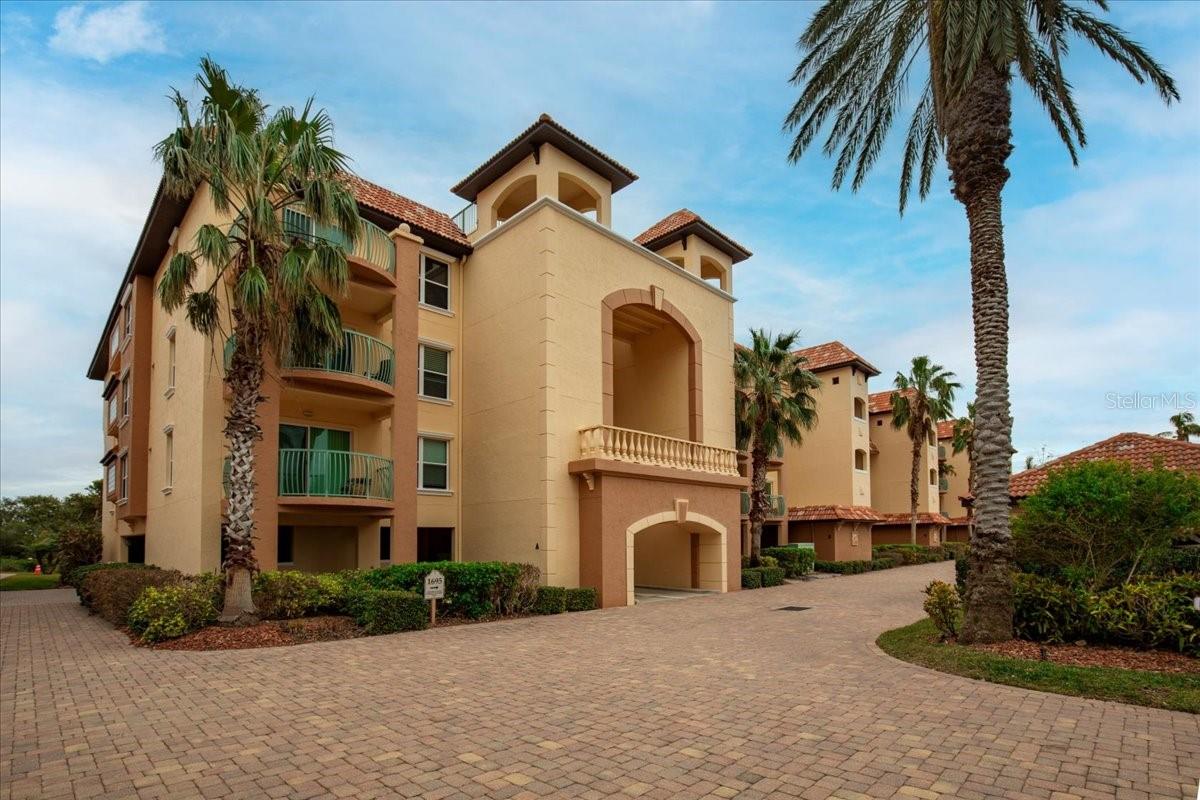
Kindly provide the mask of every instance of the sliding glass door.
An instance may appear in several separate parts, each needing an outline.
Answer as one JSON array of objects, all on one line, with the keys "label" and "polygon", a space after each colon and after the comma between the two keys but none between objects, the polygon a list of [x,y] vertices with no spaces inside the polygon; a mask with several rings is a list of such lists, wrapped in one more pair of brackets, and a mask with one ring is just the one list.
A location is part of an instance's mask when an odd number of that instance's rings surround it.
[{"label": "sliding glass door", "polygon": [[281,495],[298,495],[335,496],[345,494],[349,491],[351,435],[350,431],[308,426],[281,424],[279,430],[280,461],[279,466],[279,490]]}]

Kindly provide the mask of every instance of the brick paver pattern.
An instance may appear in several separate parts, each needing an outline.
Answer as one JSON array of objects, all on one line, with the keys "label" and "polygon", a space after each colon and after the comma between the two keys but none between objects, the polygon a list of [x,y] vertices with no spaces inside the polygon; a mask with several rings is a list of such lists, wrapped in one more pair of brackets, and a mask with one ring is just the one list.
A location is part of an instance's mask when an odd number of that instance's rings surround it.
[{"label": "brick paver pattern", "polygon": [[[921,588],[932,578],[951,579],[950,564],[935,564],[633,608],[527,619],[286,648],[200,654],[132,648],[123,635],[79,607],[67,590],[0,596],[0,798],[502,797],[835,798],[1195,798],[1200,761],[1200,717],[1178,713],[1040,693],[967,680],[895,661],[873,646],[879,632],[920,618]],[[806,611],[777,610],[786,605],[810,606]]]}]

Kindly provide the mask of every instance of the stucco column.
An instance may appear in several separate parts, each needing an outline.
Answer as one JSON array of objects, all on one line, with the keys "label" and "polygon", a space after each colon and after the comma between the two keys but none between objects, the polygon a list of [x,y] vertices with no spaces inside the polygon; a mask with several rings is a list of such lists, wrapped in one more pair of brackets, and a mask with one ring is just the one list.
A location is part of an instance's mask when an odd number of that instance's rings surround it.
[{"label": "stucco column", "polygon": [[255,446],[255,467],[256,493],[254,523],[256,540],[255,549],[261,569],[272,570],[277,569],[279,429],[282,384],[277,369],[272,365],[276,363],[272,353],[264,353],[264,361],[268,366],[260,391],[265,400],[258,406],[258,422],[262,431],[262,438]]},{"label": "stucco column", "polygon": [[393,299],[392,320],[392,345],[394,349],[395,394],[391,417],[394,513],[391,526],[393,563],[414,562],[417,556],[416,488],[417,484],[417,386],[418,327],[417,314],[421,239],[413,234],[407,224],[403,224],[390,233],[396,252],[396,288]]}]

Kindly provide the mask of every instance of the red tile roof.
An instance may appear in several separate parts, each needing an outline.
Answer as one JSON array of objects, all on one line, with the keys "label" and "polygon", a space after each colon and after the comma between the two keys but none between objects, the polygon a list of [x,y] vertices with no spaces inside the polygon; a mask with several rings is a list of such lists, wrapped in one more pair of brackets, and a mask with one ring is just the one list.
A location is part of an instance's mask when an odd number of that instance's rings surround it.
[{"label": "red tile roof", "polygon": [[[873,393],[868,396],[869,406],[869,413],[879,413],[890,412],[892,407],[891,398],[893,390],[887,390],[885,391]],[[910,389],[905,393],[910,396],[916,392]]]},{"label": "red tile roof", "polygon": [[[950,524],[952,520],[938,512],[918,512],[917,517],[918,524]],[[889,525],[898,525],[902,524],[907,525],[911,524],[911,514],[906,512],[904,513],[892,513],[882,514],[882,521],[878,524]]]},{"label": "red tile roof", "polygon": [[954,525],[969,525],[971,522],[971,518],[965,515],[963,516],[953,517],[949,518],[949,524]]},{"label": "red tile roof", "polygon": [[735,264],[753,255],[750,251],[709,224],[702,217],[685,208],[670,214],[651,226],[633,239],[634,242],[648,249],[655,250],[668,243],[674,234],[683,235],[684,230],[694,226],[694,231],[711,244],[730,256]]},{"label": "red tile roof", "polygon": [[810,505],[801,507],[792,507],[788,509],[788,521],[821,521],[842,520],[875,522],[884,518],[868,506],[820,505]]},{"label": "red tile roof", "polygon": [[453,193],[471,202],[475,202],[478,192],[527,157],[537,145],[547,142],[604,177],[610,182],[612,192],[616,192],[638,179],[637,175],[629,169],[561,125],[548,114],[543,113],[536,120],[451,189]]},{"label": "red tile roof", "polygon": [[858,365],[871,375],[879,375],[879,370],[841,342],[837,340],[797,350],[795,354],[803,357],[808,361],[807,368],[813,371],[817,371],[852,365]]},{"label": "red tile roof", "polygon": [[469,242],[464,234],[448,215],[398,194],[355,175],[347,175],[347,181],[359,203],[408,223],[412,226],[459,244],[469,247]]},{"label": "red tile roof", "polygon": [[1083,448],[1048,462],[1037,468],[1023,471],[1010,477],[1010,496],[1015,499],[1023,498],[1033,493],[1053,469],[1084,461],[1113,460],[1128,462],[1138,468],[1151,468],[1159,459],[1165,468],[1200,474],[1200,443],[1192,443],[1140,433],[1126,432]]},{"label": "red tile roof", "polygon": [[954,435],[954,427],[956,420],[944,420],[937,423],[937,437],[939,440],[946,439],[952,439]]}]

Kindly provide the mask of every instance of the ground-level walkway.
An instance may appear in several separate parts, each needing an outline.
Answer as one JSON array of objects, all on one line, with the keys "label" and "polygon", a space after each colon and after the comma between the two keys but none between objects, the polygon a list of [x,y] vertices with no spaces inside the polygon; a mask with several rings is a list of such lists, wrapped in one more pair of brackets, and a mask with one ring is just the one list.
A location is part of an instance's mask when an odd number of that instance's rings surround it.
[{"label": "ground-level walkway", "polygon": [[828,798],[1194,798],[1200,766],[1200,718],[1186,714],[1057,696],[969,681],[897,662],[873,647],[878,632],[921,617],[921,588],[932,578],[950,579],[951,564],[935,564],[676,602],[277,649],[191,654],[131,648],[120,634],[74,605],[65,590],[0,594],[0,794],[3,798],[116,797],[491,797]]}]

